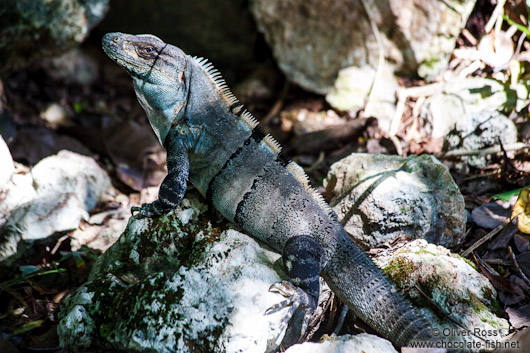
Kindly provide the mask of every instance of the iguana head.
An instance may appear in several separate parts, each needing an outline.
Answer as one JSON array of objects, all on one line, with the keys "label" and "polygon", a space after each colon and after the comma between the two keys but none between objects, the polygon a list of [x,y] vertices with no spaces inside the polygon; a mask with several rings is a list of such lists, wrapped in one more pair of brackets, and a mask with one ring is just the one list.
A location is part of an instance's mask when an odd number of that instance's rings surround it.
[{"label": "iguana head", "polygon": [[115,32],[105,34],[102,40],[103,49],[108,56],[122,67],[132,76],[135,90],[139,101],[146,112],[152,127],[159,140],[163,144],[172,124],[176,123],[187,100],[188,88],[188,80],[185,79],[188,59],[187,55],[177,47],[167,44],[157,37],[152,35],[133,35]]}]

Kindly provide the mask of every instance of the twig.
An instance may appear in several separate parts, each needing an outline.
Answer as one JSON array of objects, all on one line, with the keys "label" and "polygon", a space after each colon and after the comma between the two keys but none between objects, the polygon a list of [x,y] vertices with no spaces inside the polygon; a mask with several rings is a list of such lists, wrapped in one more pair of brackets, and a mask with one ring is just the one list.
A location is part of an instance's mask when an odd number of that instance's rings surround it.
[{"label": "twig", "polygon": [[488,275],[493,276],[500,276],[500,274],[495,270],[484,260],[474,252],[472,254],[478,266],[484,271],[488,273]]},{"label": "twig", "polygon": [[508,246],[507,249],[508,249],[508,253],[510,257],[512,263],[515,269],[519,275],[525,282],[529,287],[530,285],[530,281],[527,276],[523,273],[518,263],[511,247],[512,246]]},{"label": "twig", "polygon": [[478,42],[476,38],[465,28],[462,31],[462,35],[469,41],[472,46],[474,46],[478,44]]},{"label": "twig", "polygon": [[496,176],[500,173],[497,171],[493,172],[491,172],[482,174],[469,176],[462,179],[465,182],[477,179],[489,177]]},{"label": "twig", "polygon": [[289,82],[286,80],[283,86],[279,96],[267,114],[260,122],[262,126],[266,126],[280,111],[282,107],[289,88]]},{"label": "twig", "polygon": [[466,257],[473,251],[490,239],[495,235],[498,233],[511,222],[512,222],[517,219],[518,215],[517,216],[511,219],[509,219],[502,224],[498,226],[490,232],[483,236],[483,237],[473,244],[466,250],[461,253],[461,257]]},{"label": "twig", "polygon": [[312,165],[307,168],[305,168],[305,171],[308,172],[312,171],[319,167],[320,164],[324,161],[325,157],[325,153],[322,151],[321,150],[317,159]]},{"label": "twig", "polygon": [[488,264],[495,265],[508,265],[509,263],[502,259],[483,259],[484,262]]},{"label": "twig", "polygon": [[[464,156],[477,155],[481,156],[498,153],[502,151],[501,145],[495,145],[490,147],[482,149],[473,150],[461,149],[452,150],[441,154],[436,155],[437,158],[448,158]],[[521,142],[505,145],[503,146],[505,151],[511,151],[523,149],[530,147],[526,144]]]},{"label": "twig", "polygon": [[499,147],[500,145],[501,150],[503,153],[505,163],[509,165],[513,170],[520,172],[511,161],[507,154],[507,152],[504,146],[500,137],[500,136],[497,137],[498,143]]},{"label": "twig", "polygon": [[484,28],[484,33],[489,33],[493,28],[493,27],[499,18],[502,14],[504,9],[504,7],[506,0],[499,0],[493,12],[492,11],[492,15],[487,23]]},{"label": "twig", "polygon": [[432,95],[439,92],[443,89],[444,84],[442,81],[437,83],[422,86],[418,86],[406,88],[402,88],[398,90],[398,101],[396,105],[396,110],[393,117],[392,121],[390,125],[389,134],[391,136],[396,135],[400,125],[401,119],[405,109],[406,102],[408,98],[418,98]]},{"label": "twig", "polygon": [[459,77],[464,78],[471,74],[479,69],[482,65],[483,64],[481,60],[476,60],[467,66],[463,68],[462,68],[458,74]]}]

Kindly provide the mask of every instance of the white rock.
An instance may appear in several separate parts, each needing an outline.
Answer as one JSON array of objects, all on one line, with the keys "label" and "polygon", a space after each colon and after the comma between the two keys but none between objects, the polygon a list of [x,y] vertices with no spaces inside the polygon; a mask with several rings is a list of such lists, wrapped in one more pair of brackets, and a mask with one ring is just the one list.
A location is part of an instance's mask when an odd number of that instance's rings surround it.
[{"label": "white rock", "polygon": [[81,201],[87,210],[92,209],[98,201],[102,201],[108,198],[113,191],[110,179],[108,175],[92,158],[80,155],[69,151],[63,150],[57,154],[46,158],[40,161],[31,171],[35,188],[39,194],[50,193],[57,195],[63,193],[75,193],[77,198]]},{"label": "white rock", "polygon": [[62,151],[55,155],[44,159],[31,170],[31,174],[21,175],[15,175],[10,189],[0,209],[3,217],[8,217],[0,232],[0,261],[5,260],[16,253],[18,245],[21,240],[32,242],[37,239],[42,239],[56,232],[72,230],[77,228],[81,219],[88,219],[88,213],[96,204],[109,198],[114,192],[109,176],[92,158],[83,156],[67,151]]},{"label": "white rock", "polygon": [[286,350],[285,353],[397,353],[397,352],[389,341],[374,335],[363,333],[356,335],[345,335],[319,343],[307,342],[295,345]]},{"label": "white rock", "polygon": [[49,123],[53,125],[65,125],[68,119],[68,112],[60,105],[56,103],[53,103],[46,108],[41,114],[41,117]]},{"label": "white rock", "polygon": [[391,243],[401,237],[424,238],[431,242],[451,247],[459,243],[465,235],[466,216],[463,197],[447,168],[432,155],[405,157],[358,153],[354,153],[332,165],[324,183],[328,197],[332,198],[330,204],[343,223],[347,232],[359,242],[368,247],[378,247],[386,243]]},{"label": "white rock", "polygon": [[[282,278],[273,270],[274,263],[281,255],[262,248],[251,238],[234,230],[224,231],[218,240],[209,240],[214,234],[211,228],[196,228],[205,221],[199,221],[200,208],[193,207],[186,209],[178,208],[175,212],[156,220],[132,218],[124,234],[98,261],[94,267],[88,283],[66,300],[58,331],[62,346],[73,352],[90,352],[95,347],[110,347],[133,352],[155,351],[160,352],[189,352],[192,347],[200,346],[211,352],[268,352],[279,333],[280,323],[283,317],[283,311],[269,315],[264,315],[267,308],[283,300],[282,296],[268,291],[269,286]],[[110,311],[106,304],[110,300],[118,300],[118,308]],[[93,328],[105,325],[107,335],[103,337]],[[88,304],[84,299],[89,287],[92,298]],[[120,279],[113,277],[110,273],[120,273]],[[75,328],[83,324],[83,333]],[[185,225],[181,220],[182,216],[188,218]],[[186,200],[185,205],[197,202]],[[131,256],[135,258],[135,262],[128,260]],[[123,317],[122,312],[129,313]]]},{"label": "white rock", "polygon": [[[496,300],[497,294],[495,289],[486,277],[480,273],[461,257],[451,253],[447,248],[427,243],[424,239],[419,239],[402,246],[397,246],[377,255],[375,261],[398,285],[410,298],[423,300],[423,296],[416,288],[422,288],[423,292],[429,294],[431,300],[437,304],[446,313],[468,330],[483,332],[494,332],[497,336],[482,337],[488,340],[497,340],[508,333],[509,323],[495,314],[495,310],[500,311],[499,305]],[[429,311],[423,310],[428,320],[442,332],[449,332],[454,329],[458,334],[463,331],[445,318],[441,319]],[[473,336],[451,337],[451,334],[442,334],[446,340],[465,341],[474,340]]]},{"label": "white rock", "polygon": [[21,205],[37,197],[37,193],[33,186],[33,179],[28,169],[19,164],[16,164],[18,171],[13,174],[11,179],[7,186],[1,201],[0,204],[0,226],[4,224],[12,210]]},{"label": "white rock", "polygon": [[5,190],[11,178],[14,171],[14,167],[12,158],[9,150],[6,143],[0,135],[0,192]]}]

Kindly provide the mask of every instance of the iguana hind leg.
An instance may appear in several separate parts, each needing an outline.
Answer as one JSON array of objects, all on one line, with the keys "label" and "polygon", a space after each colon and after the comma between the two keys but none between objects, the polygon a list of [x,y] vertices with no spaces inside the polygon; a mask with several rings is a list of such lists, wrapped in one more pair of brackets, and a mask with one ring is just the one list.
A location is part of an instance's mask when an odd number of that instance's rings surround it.
[{"label": "iguana hind leg", "polygon": [[186,150],[179,140],[174,138],[170,134],[168,139],[166,140],[170,146],[166,146],[167,154],[167,168],[169,173],[162,182],[159,192],[158,199],[149,204],[145,203],[140,207],[131,207],[132,214],[137,211],[137,218],[161,216],[160,215],[167,213],[178,206],[185,194],[189,175],[189,160]]},{"label": "iguana hind leg", "polygon": [[267,310],[267,314],[289,307],[289,309],[282,323],[281,335],[278,338],[277,344],[280,344],[285,348],[299,341],[303,336],[306,330],[312,314],[317,307],[320,290],[320,274],[322,266],[323,249],[315,238],[305,235],[292,237],[286,241],[282,254],[282,257],[285,268],[290,278],[290,281],[282,281],[271,286],[270,290],[281,294],[287,298],[287,299],[273,306]]}]

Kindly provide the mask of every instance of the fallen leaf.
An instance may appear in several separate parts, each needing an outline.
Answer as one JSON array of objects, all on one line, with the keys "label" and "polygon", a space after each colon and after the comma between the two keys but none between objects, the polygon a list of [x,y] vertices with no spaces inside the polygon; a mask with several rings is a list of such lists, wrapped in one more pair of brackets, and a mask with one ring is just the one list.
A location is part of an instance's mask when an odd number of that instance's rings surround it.
[{"label": "fallen leaf", "polygon": [[26,323],[21,326],[13,331],[12,336],[16,336],[25,333],[41,326],[43,322],[43,320],[35,320]]},{"label": "fallen leaf", "polygon": [[528,198],[530,191],[530,189],[524,189],[520,191],[519,196],[513,208],[511,217],[513,218],[518,217],[518,228],[521,232],[526,234],[530,234],[530,205],[528,202]]},{"label": "fallen leaf", "polygon": [[520,254],[516,256],[516,260],[524,274],[528,277],[530,277],[530,251],[526,251],[526,252]]},{"label": "fallen leaf", "polygon": [[483,228],[489,229],[493,229],[502,224],[509,218],[511,210],[511,205],[505,201],[496,200],[496,201],[485,204],[474,209],[471,214],[473,221],[478,225]]},{"label": "fallen leaf", "polygon": [[516,232],[518,231],[517,227],[513,222],[509,222],[500,232],[493,240],[489,245],[489,249],[494,250],[500,249],[504,249],[506,248]]},{"label": "fallen leaf", "polygon": [[520,328],[526,326],[530,326],[530,305],[526,305],[522,307],[517,309],[509,307],[506,309],[509,319],[511,325],[516,328]]},{"label": "fallen leaf", "polygon": [[527,236],[526,238],[524,235],[517,233],[519,234],[515,234],[514,238],[514,242],[517,249],[520,253],[526,252],[526,251],[530,250],[530,241]]}]

